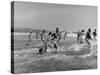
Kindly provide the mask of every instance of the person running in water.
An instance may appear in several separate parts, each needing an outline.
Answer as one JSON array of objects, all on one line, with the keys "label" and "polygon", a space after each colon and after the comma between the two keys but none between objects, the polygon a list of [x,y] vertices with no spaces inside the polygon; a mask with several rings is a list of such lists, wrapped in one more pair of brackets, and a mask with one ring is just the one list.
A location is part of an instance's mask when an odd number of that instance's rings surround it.
[{"label": "person running in water", "polygon": [[58,26],[56,29],[56,33],[55,31],[56,35],[57,42],[58,44],[61,39],[61,33],[63,32],[60,32]]},{"label": "person running in water", "polygon": [[84,43],[83,38],[84,32],[86,31],[82,30],[81,31],[79,38],[79,42],[80,44]]},{"label": "person running in water", "polygon": [[92,40],[91,33],[91,29],[89,28],[86,34],[85,40],[89,47],[90,49],[91,47],[91,45],[89,41]]},{"label": "person running in water", "polygon": [[58,46],[57,45],[57,44],[60,39],[59,34],[58,36],[59,32],[59,28],[56,28],[56,31],[51,33],[50,32],[51,38],[49,41],[49,45],[53,50],[53,48],[57,51]]},{"label": "person running in water", "polygon": [[56,33],[52,33],[51,36],[50,43],[53,45],[50,47],[55,48],[56,51],[57,49],[56,41],[57,37]]},{"label": "person running in water", "polygon": [[49,32],[46,36],[46,31],[44,29],[41,34],[40,33],[42,44],[42,48],[39,48],[39,54],[42,54],[47,52],[48,47],[51,47],[52,49],[52,47],[50,43],[52,32]]},{"label": "person running in water", "polygon": [[77,42],[80,43],[80,37],[81,33],[78,29],[77,36]]},{"label": "person running in water", "polygon": [[39,49],[39,53],[42,54],[44,53],[42,52],[47,52],[47,48],[50,47],[53,49],[54,48],[57,52],[57,47],[58,49],[56,39],[58,38],[59,28],[56,28],[56,32],[52,33],[54,32],[49,32],[47,36],[45,37],[44,38],[45,30],[43,30],[40,36],[41,36],[42,43],[43,47]]},{"label": "person running in water", "polygon": [[95,41],[96,39],[97,33],[96,32],[96,28],[92,34],[94,38]]},{"label": "person running in water", "polygon": [[63,38],[65,40],[67,33],[66,31]]},{"label": "person running in water", "polygon": [[40,35],[41,41],[44,42],[44,38],[46,38],[44,36],[46,32],[44,29]]},{"label": "person running in water", "polygon": [[[45,34],[41,34],[42,46],[43,47],[39,48],[39,54],[42,54],[47,52],[48,47],[49,47],[53,48],[51,44],[51,38],[52,32],[49,32],[47,36],[45,36],[45,40],[43,35]],[[41,32],[44,33],[44,32],[45,31]]]},{"label": "person running in water", "polygon": [[45,40],[44,40],[42,44],[42,46],[43,47],[39,48],[39,54],[43,54],[45,52],[46,54],[48,46],[47,42],[49,41]]},{"label": "person running in water", "polygon": [[27,46],[28,44],[29,46],[32,41],[32,32],[30,32],[28,38]]},{"label": "person running in water", "polygon": [[39,32],[36,32],[35,35],[35,36],[38,41],[39,36]]}]

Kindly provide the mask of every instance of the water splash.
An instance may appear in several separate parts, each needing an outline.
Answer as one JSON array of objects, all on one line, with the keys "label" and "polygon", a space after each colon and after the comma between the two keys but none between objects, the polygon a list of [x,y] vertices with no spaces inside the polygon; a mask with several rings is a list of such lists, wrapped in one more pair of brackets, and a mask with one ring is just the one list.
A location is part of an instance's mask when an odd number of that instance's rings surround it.
[{"label": "water splash", "polygon": [[69,50],[80,51],[81,49],[85,44],[78,44],[76,43],[74,44],[67,49]]}]

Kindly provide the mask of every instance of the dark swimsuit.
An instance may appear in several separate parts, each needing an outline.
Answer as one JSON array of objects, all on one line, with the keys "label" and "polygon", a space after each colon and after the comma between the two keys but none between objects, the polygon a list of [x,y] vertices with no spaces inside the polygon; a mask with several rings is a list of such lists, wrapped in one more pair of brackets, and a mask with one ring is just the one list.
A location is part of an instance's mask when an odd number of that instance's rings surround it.
[{"label": "dark swimsuit", "polygon": [[87,32],[86,37],[88,39],[92,39],[90,34],[91,33]]}]

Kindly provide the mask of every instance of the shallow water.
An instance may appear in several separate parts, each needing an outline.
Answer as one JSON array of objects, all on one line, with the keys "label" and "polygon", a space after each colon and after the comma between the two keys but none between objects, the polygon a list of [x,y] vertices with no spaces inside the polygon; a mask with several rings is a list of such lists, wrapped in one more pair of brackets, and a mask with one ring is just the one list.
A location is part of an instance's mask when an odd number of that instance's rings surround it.
[{"label": "shallow water", "polygon": [[[57,71],[74,70],[89,69],[93,69],[97,68],[97,56],[90,56],[86,58],[81,58],[85,55],[90,53],[91,51],[91,49],[89,48],[85,45],[84,44],[82,45],[77,44],[76,39],[72,37],[73,38],[69,38],[67,37],[63,42],[63,40],[57,45],[59,46],[57,52],[53,49],[49,48],[48,49],[47,53],[41,54],[43,55],[38,54],[38,48],[42,47],[41,44],[40,39],[39,41],[35,40],[32,40],[31,44],[28,46],[26,45],[27,41],[26,37],[20,35],[20,38],[19,35],[15,35],[19,37],[15,37],[14,42],[15,40],[14,45],[14,60],[15,64],[14,65],[15,73],[22,73],[39,72],[44,72],[53,71]],[[97,46],[95,46],[92,50],[97,50]],[[97,45],[93,42],[92,40],[93,45]],[[34,37],[33,39],[35,39]]]}]

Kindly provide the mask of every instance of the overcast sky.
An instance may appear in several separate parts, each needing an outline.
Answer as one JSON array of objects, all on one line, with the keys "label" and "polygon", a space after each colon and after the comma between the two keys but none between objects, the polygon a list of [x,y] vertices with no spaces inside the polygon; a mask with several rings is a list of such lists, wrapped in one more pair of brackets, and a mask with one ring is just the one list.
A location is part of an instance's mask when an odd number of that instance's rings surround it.
[{"label": "overcast sky", "polygon": [[55,4],[48,4],[42,3],[20,2],[15,2],[14,15],[14,27],[17,28],[23,27],[25,28],[42,29],[47,29],[52,30],[50,29],[54,30],[57,26],[58,28],[59,26],[60,30],[73,31],[77,31],[79,29],[83,29],[87,30],[89,28],[95,29],[97,26],[97,7],[95,6],[85,6],[75,5],[71,5]]}]

